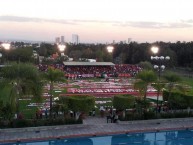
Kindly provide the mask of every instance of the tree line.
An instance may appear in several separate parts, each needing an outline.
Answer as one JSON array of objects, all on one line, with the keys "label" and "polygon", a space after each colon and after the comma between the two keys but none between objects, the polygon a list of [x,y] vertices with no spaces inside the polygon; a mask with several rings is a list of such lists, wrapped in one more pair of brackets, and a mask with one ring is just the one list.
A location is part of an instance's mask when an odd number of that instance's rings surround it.
[{"label": "tree line", "polygon": [[[150,49],[152,46],[156,46],[160,49],[157,55],[162,56],[170,56],[170,61],[166,64],[169,66],[192,68],[193,66],[193,42],[181,42],[179,41],[175,43],[167,42],[144,43],[140,43],[132,41],[128,44],[123,43],[115,44],[111,44],[114,46],[114,50],[112,54],[108,53],[107,48],[106,50],[107,44],[76,44],[78,45],[70,44],[66,43],[66,48],[64,54],[71,58],[75,61],[79,61],[79,58],[95,59],[100,62],[112,61],[116,64],[138,64],[145,61],[151,62],[150,57],[153,55]],[[29,62],[33,62],[35,58],[31,57],[33,54],[34,49],[39,56],[49,57],[56,53],[59,55],[60,53],[58,49],[56,44],[41,43],[40,47],[36,44],[27,47],[24,45],[18,45],[19,44],[18,42],[14,44],[17,45],[17,48],[6,51],[2,49],[0,50],[3,55],[2,61],[8,60],[9,61],[16,61]]]}]

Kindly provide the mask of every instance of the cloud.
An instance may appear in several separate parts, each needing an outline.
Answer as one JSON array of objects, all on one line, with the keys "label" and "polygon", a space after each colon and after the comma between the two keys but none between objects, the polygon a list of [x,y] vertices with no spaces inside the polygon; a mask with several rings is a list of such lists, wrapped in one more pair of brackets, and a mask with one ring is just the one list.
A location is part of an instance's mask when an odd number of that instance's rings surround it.
[{"label": "cloud", "polygon": [[193,23],[193,19],[188,19],[190,20],[181,20],[181,22],[188,23]]},{"label": "cloud", "polygon": [[121,21],[117,21],[93,20],[80,20],[76,19],[72,20],[58,19],[52,19],[34,18],[29,17],[11,16],[0,16],[0,21],[18,22],[33,22],[42,23],[46,22],[63,24],[78,25],[80,25],[86,23],[95,23],[110,24],[114,26],[128,27],[145,28],[152,28],[156,29],[167,28],[186,28],[193,27],[193,21],[192,19],[188,20],[182,20],[179,22],[165,23],[161,22],[145,21],[127,21],[123,22]]},{"label": "cloud", "polygon": [[68,24],[72,24],[74,25],[82,23],[119,23],[119,21],[111,21],[95,20],[75,20],[71,19],[73,20],[56,19],[51,19],[35,18],[28,17],[12,16],[0,16],[0,21],[4,21],[17,22],[49,22],[53,23]]},{"label": "cloud", "polygon": [[146,22],[142,21],[141,23],[140,21],[138,22],[128,21],[123,23],[117,24],[114,25],[119,26],[128,27],[126,26],[141,28],[153,28],[157,29],[166,28],[184,28],[193,27],[193,24],[185,22],[172,23],[168,23],[154,22]]},{"label": "cloud", "polygon": [[39,23],[48,22],[54,23],[69,24],[74,25],[77,24],[72,22],[74,21],[68,20],[61,20],[51,19],[35,18],[28,17],[12,16],[0,16],[0,21],[4,21],[15,22],[35,22]]}]

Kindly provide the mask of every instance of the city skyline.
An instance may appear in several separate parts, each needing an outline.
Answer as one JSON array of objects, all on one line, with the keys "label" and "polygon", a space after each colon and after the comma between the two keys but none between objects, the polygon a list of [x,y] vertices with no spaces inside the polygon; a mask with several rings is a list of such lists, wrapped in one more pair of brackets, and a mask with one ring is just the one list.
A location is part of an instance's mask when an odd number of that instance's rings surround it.
[{"label": "city skyline", "polygon": [[0,15],[0,40],[19,39],[23,40],[46,41],[54,41],[55,36],[61,36],[61,34],[65,34],[65,42],[71,42],[71,35],[76,34],[81,37],[80,43],[109,43],[123,41],[127,41],[129,37],[133,41],[142,42],[148,42],[163,41],[167,42],[186,41],[192,41],[193,35],[193,16],[190,15],[193,13],[191,0],[147,0],[143,1],[139,0],[94,0],[70,0],[72,1],[64,0],[7,0],[1,2]]}]

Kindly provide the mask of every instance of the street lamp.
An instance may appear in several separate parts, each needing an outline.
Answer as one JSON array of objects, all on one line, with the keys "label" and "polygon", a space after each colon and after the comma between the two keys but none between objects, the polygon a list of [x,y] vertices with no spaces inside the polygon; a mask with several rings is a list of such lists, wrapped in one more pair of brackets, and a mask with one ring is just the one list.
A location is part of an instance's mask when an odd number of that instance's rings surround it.
[{"label": "street lamp", "polygon": [[[158,76],[160,81],[161,72],[164,71],[165,67],[166,66],[162,64],[164,63],[162,62],[170,60],[170,57],[168,56],[163,57],[165,56],[159,56],[155,55],[157,56],[151,56],[151,60],[158,62],[157,65],[154,65],[154,69],[158,71]],[[154,47],[151,48],[151,51],[154,53],[152,54],[157,54],[159,50],[159,48],[154,46]]]}]

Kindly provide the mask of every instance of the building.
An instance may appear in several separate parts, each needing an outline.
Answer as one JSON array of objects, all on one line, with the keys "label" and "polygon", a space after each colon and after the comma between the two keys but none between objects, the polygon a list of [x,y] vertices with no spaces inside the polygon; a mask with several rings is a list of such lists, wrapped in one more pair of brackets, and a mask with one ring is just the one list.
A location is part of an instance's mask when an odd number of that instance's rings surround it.
[{"label": "building", "polygon": [[78,44],[79,42],[79,36],[75,34],[72,34],[72,43],[74,44]]},{"label": "building", "polygon": [[58,44],[60,43],[60,37],[56,37],[55,39],[55,43]]},{"label": "building", "polygon": [[64,36],[61,36],[61,44],[64,44],[65,43],[65,39]]}]

